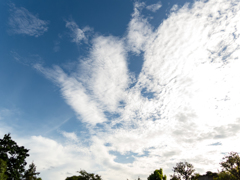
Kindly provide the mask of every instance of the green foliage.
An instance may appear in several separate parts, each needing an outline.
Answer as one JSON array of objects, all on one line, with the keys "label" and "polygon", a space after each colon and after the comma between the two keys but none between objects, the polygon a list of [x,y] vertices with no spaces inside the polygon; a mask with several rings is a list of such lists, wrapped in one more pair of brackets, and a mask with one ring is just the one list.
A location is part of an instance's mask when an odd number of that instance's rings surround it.
[{"label": "green foliage", "polygon": [[222,171],[218,173],[219,174],[212,179],[216,180],[237,180],[231,173],[223,171]]},{"label": "green foliage", "polygon": [[190,180],[192,178],[192,174],[195,170],[192,164],[191,164],[187,162],[179,162],[181,163],[177,163],[175,168],[174,166],[173,168],[174,174],[177,173],[177,177],[181,179],[182,178],[186,180]]},{"label": "green foliage", "polygon": [[234,152],[230,152],[228,156],[223,157],[223,161],[220,164],[222,168],[222,170],[228,172],[234,177],[237,179],[240,179],[240,158],[238,154],[239,153]]},{"label": "green foliage", "polygon": [[79,170],[81,171],[77,171],[81,174],[78,176],[67,177],[65,180],[103,180],[100,178],[102,177],[98,175],[94,175],[94,173],[88,173],[84,170]]},{"label": "green foliage", "polygon": [[201,177],[208,178],[212,179],[217,180],[218,174],[219,173],[210,172],[212,171],[207,171],[206,174],[202,175],[198,174],[200,173],[195,173],[191,178],[191,180],[197,180]]},{"label": "green foliage", "polygon": [[198,173],[194,173],[196,174],[192,175],[191,180],[198,180],[198,179],[200,176],[200,174]]},{"label": "green foliage", "polygon": [[25,160],[26,157],[29,156],[28,152],[29,150],[24,148],[23,146],[19,147],[16,142],[11,139],[10,134],[5,134],[3,139],[0,139],[0,159],[5,160],[3,161],[7,162],[7,170],[5,173],[8,177],[8,179],[10,179],[14,178],[14,180],[20,180],[25,170],[24,167],[27,164]]},{"label": "green foliage", "polygon": [[1,159],[0,160],[0,180],[7,180],[8,177],[5,173],[7,169],[7,165],[6,161],[5,161]]},{"label": "green foliage", "polygon": [[36,167],[34,163],[33,163],[29,165],[29,169],[25,171],[26,162],[25,159],[29,156],[28,152],[29,150],[23,147],[24,146],[19,147],[16,142],[11,139],[10,134],[5,134],[3,139],[0,139],[0,180],[6,180],[6,179],[10,180],[14,179],[15,180],[41,180],[41,178],[37,178],[36,176],[41,173],[36,172]]},{"label": "green foliage", "polygon": [[217,177],[218,175],[218,173],[210,172],[212,171],[208,171],[207,170],[206,175],[212,177]]},{"label": "green foliage", "polygon": [[73,176],[71,177],[67,177],[66,180],[78,180],[80,178],[77,176]]},{"label": "green foliage", "polygon": [[166,180],[167,179],[166,175],[163,175],[163,170],[160,168],[159,170],[155,170],[153,174],[151,174],[148,178],[148,180]]},{"label": "green foliage", "polygon": [[178,176],[174,174],[175,175],[170,175],[171,179],[169,180],[180,180],[182,179]]},{"label": "green foliage", "polygon": [[41,180],[41,178],[37,178],[37,175],[41,174],[38,172],[36,172],[36,167],[34,163],[32,163],[29,165],[29,169],[24,172],[24,177],[23,175],[24,179],[25,180]]}]

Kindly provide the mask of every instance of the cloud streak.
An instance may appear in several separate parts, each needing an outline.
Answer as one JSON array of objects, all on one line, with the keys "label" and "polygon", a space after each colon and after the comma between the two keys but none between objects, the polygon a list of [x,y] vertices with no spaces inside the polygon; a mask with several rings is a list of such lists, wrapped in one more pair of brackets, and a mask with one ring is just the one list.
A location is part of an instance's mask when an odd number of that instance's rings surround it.
[{"label": "cloud streak", "polygon": [[162,6],[161,2],[157,2],[159,3],[153,4],[146,6],[146,9],[151,10],[149,11],[155,12],[161,8]]},{"label": "cloud streak", "polygon": [[10,7],[10,15],[8,23],[10,28],[9,32],[15,34],[22,34],[31,36],[38,37],[44,34],[48,29],[47,25],[50,24],[48,23],[50,22],[39,19],[37,15],[34,15],[26,9],[22,7],[16,7],[15,4],[11,4]]},{"label": "cloud streak", "polygon": [[85,122],[95,125],[95,124],[104,122],[106,120],[101,109],[98,109],[96,102],[93,101],[88,95],[88,94],[80,81],[79,81],[74,77],[70,77],[65,73],[63,71],[59,66],[55,66],[53,70],[51,69],[47,69],[43,68],[40,64],[36,64],[34,67],[41,72],[48,78],[54,81],[61,89],[62,94],[64,98],[65,98],[67,102],[73,109],[77,114],[82,121]]}]

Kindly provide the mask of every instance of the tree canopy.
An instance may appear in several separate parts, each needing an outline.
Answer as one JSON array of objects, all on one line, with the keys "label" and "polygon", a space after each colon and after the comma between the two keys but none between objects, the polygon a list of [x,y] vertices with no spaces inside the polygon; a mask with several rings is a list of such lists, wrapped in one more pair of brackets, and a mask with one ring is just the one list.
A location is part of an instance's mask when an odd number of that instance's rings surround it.
[{"label": "tree canopy", "polygon": [[163,175],[163,171],[161,167],[159,170],[155,170],[154,173],[151,174],[148,178],[148,180],[167,180],[167,176],[165,175]]},{"label": "tree canopy", "polygon": [[41,174],[38,172],[36,172],[36,167],[34,163],[33,162],[29,165],[29,169],[24,172],[24,179],[27,180],[41,180],[41,178],[38,178],[37,175]]},{"label": "tree canopy", "polygon": [[25,170],[25,168],[24,168],[27,163],[26,164],[25,158],[29,156],[28,152],[29,150],[23,147],[24,146],[19,147],[16,142],[11,139],[10,134],[9,132],[9,134],[5,134],[3,139],[0,139],[0,159],[1,159],[7,163],[7,169],[5,173],[8,177],[8,179],[12,179],[13,178],[16,180],[20,179],[22,177]]},{"label": "tree canopy", "polygon": [[193,175],[192,175],[195,170],[192,164],[191,164],[187,162],[180,162],[176,164],[176,167],[173,167],[173,168],[174,173],[178,174],[176,176],[175,174],[176,178],[181,178],[185,180],[189,180],[191,179]]},{"label": "tree canopy", "polygon": [[1,159],[0,160],[0,180],[7,180],[7,175],[5,173],[7,169],[7,165],[6,161],[5,161]]},{"label": "tree canopy", "polygon": [[11,139],[10,133],[4,135],[3,139],[0,139],[0,180],[13,180],[11,179],[18,180],[23,180],[21,179],[28,180],[41,180],[41,177],[40,179],[35,176],[39,174],[40,173],[36,173],[36,167],[33,163],[29,165],[29,169],[25,171],[25,167],[27,163],[25,159],[29,156],[28,152],[30,151],[23,146],[18,146],[16,142]]},{"label": "tree canopy", "polygon": [[240,179],[240,158],[238,154],[239,153],[234,152],[230,152],[229,154],[224,157],[223,158],[221,163],[220,164],[222,168],[222,170],[228,172],[234,177],[237,179]]},{"label": "tree canopy", "polygon": [[100,176],[96,174],[96,175],[93,173],[88,173],[84,170],[79,170],[81,171],[76,171],[81,174],[79,176],[75,176],[67,177],[66,180],[102,180],[101,176]]}]

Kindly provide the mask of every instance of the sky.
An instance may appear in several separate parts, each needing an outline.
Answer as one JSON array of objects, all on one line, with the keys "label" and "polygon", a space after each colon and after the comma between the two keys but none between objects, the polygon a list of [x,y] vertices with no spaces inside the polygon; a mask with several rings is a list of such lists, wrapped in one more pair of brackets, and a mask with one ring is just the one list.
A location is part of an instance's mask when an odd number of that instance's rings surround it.
[{"label": "sky", "polygon": [[196,1],[174,0],[148,0],[144,1],[122,0],[74,0],[70,1],[56,0],[48,1],[13,0],[0,2],[0,136],[10,132],[13,140],[30,150],[27,162],[34,162],[43,180],[63,179],[77,174],[80,169],[101,175],[104,180],[145,179],[156,169],[162,168],[167,177],[173,174],[172,169],[178,162],[186,161],[194,165],[196,172],[202,173],[221,170],[219,163],[224,156],[231,151],[240,152],[240,87],[239,83],[240,73],[240,2],[236,0],[200,0]]}]

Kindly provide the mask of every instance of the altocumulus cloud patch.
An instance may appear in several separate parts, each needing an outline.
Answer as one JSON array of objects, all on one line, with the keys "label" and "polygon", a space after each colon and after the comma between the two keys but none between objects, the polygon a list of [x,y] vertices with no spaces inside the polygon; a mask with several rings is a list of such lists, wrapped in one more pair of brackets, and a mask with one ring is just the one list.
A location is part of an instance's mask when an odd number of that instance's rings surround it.
[{"label": "altocumulus cloud patch", "polygon": [[[238,126],[234,129],[236,133],[227,133],[229,129],[233,129],[232,124],[237,124],[236,120],[240,115],[237,109],[240,105],[238,92],[240,88],[237,84],[239,73],[236,68],[239,64],[238,58],[239,52],[239,41],[236,35],[240,30],[236,23],[239,16],[240,3],[235,5],[223,0],[205,2],[197,1],[190,8],[186,5],[170,14],[155,31],[141,13],[141,9],[145,7],[143,3],[135,3],[134,12],[130,21],[125,41],[111,36],[99,36],[94,39],[90,54],[85,61],[80,61],[78,71],[68,75],[59,67],[51,70],[35,66],[48,77],[57,82],[67,103],[81,116],[80,120],[89,124],[92,134],[92,144],[90,148],[94,155],[100,149],[103,157],[96,157],[99,164],[104,163],[104,169],[110,168],[114,171],[119,168],[127,174],[128,169],[140,173],[149,169],[154,169],[160,165],[169,173],[176,162],[183,160],[187,160],[193,163],[198,167],[202,166],[201,162],[206,158],[210,159],[204,164],[204,168],[213,167],[221,155],[221,148],[229,149],[235,145],[228,145],[226,141],[236,142],[235,136],[239,136]],[[138,53],[143,52],[144,60],[143,66],[135,85],[128,89],[130,76],[126,63],[126,54],[130,51]],[[131,152],[138,154],[133,161],[126,164],[116,163],[110,151],[115,151],[122,155]],[[108,118],[104,115],[104,111],[116,112],[121,115],[115,119],[111,119],[111,123],[106,123]],[[209,146],[210,142],[217,136],[225,146]],[[150,92],[155,95],[148,99],[141,91]],[[102,124],[102,129],[92,129],[97,123]],[[125,103],[124,108],[118,106],[121,101]],[[149,152],[148,156],[141,156],[145,151]],[[214,150],[218,153],[212,154],[213,148],[219,148]],[[117,123],[123,124],[116,128]],[[107,172],[105,176],[112,177]],[[226,93],[229,98],[225,101]],[[111,144],[111,146],[104,146],[104,144]]]}]

